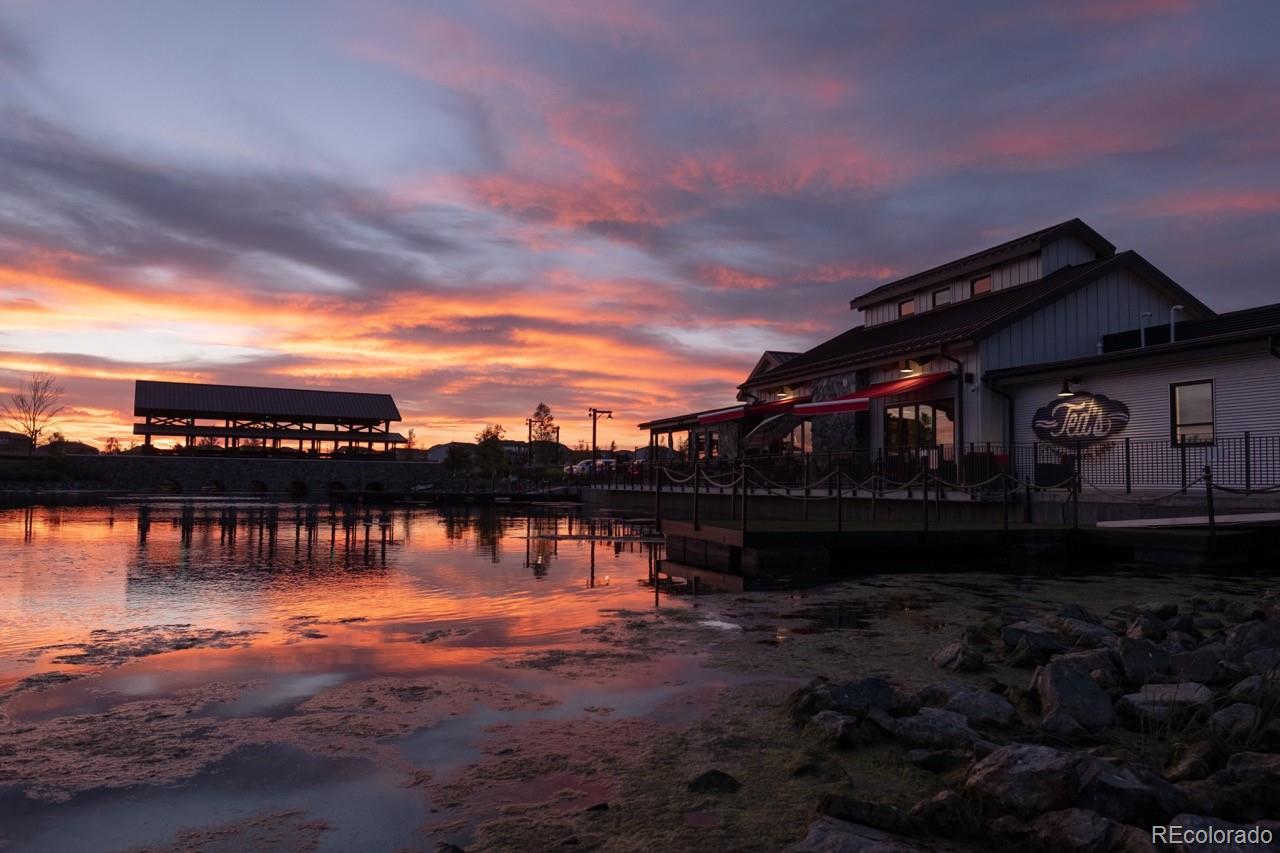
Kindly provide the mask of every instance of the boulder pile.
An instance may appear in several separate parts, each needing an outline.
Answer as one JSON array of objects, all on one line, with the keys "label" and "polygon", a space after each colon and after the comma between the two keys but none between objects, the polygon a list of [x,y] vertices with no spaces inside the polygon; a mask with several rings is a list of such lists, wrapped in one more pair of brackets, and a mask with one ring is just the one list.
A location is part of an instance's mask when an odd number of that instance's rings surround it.
[{"label": "boulder pile", "polygon": [[807,837],[787,848],[788,852],[945,850],[950,842],[1033,850],[1150,851],[1152,825],[1262,825],[1280,838],[1280,646],[1280,594],[1272,593],[1245,604],[1200,599],[1123,607],[1099,618],[1078,604],[1039,618],[1022,611],[1013,618],[965,628],[960,639],[939,649],[930,660],[948,676],[919,690],[908,691],[880,677],[842,682],[820,679],[795,692],[787,702],[792,718],[832,750],[856,750],[877,742],[901,745],[903,764],[937,775],[939,791],[911,807],[850,796],[825,797]]}]

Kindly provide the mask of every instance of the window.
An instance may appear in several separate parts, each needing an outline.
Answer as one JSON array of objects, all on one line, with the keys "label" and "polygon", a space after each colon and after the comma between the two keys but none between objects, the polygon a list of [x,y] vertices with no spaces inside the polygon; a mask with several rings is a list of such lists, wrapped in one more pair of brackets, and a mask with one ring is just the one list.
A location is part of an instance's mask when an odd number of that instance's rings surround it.
[{"label": "window", "polygon": [[950,288],[935,290],[932,295],[932,306],[935,308],[950,304],[952,300],[952,294]]},{"label": "window", "polygon": [[952,444],[955,440],[954,405],[953,400],[940,400],[928,403],[895,405],[886,407],[884,445],[890,451]]},{"label": "window", "polygon": [[898,308],[898,316],[903,317],[912,316],[915,312],[915,303],[914,298],[899,301]]},{"label": "window", "polygon": [[1176,443],[1192,443],[1209,444],[1214,441],[1214,404],[1212,379],[1198,382],[1177,383],[1170,385],[1172,439]]},{"label": "window", "polygon": [[990,274],[971,280],[971,293],[974,296],[990,293],[992,289],[992,282]]}]

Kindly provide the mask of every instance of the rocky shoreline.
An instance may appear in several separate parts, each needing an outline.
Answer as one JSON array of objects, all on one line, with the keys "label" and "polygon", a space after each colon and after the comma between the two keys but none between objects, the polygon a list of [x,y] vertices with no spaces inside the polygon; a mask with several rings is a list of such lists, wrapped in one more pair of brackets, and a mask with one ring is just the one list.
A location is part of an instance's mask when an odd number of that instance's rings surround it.
[{"label": "rocky shoreline", "polygon": [[[806,837],[786,848],[787,853],[841,853],[968,849],[1110,851],[1280,849],[1264,843],[1236,848],[1198,841],[1152,844],[1152,826],[1175,826],[1231,831],[1257,827],[1280,839],[1280,647],[1280,594],[1268,593],[1251,602],[1204,599],[1119,607],[1100,617],[1077,603],[1040,618],[1014,612],[963,628],[960,638],[935,652],[932,664],[955,675],[911,691],[878,676],[842,682],[820,678],[791,694],[786,705],[797,727],[832,752],[845,753],[888,743],[904,749],[908,763],[937,775],[937,792],[906,808],[870,797],[825,795]],[[994,664],[1002,676],[981,677]]]}]

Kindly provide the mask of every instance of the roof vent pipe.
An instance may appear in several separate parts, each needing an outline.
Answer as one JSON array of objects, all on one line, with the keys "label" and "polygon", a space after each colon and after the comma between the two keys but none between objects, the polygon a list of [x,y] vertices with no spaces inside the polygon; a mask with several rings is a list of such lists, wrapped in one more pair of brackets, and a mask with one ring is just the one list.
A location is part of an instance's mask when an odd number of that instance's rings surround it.
[{"label": "roof vent pipe", "polygon": [[1180,304],[1174,305],[1169,309],[1169,333],[1170,343],[1174,342],[1175,338],[1175,313],[1184,310],[1184,306]]},{"label": "roof vent pipe", "polygon": [[1096,345],[1096,352],[1100,355],[1104,353],[1104,344],[1102,338],[1098,338]]},{"label": "roof vent pipe", "polygon": [[1145,348],[1146,344],[1145,329],[1149,318],[1152,317],[1152,312],[1146,311],[1141,314],[1142,320],[1140,324],[1140,347]]}]

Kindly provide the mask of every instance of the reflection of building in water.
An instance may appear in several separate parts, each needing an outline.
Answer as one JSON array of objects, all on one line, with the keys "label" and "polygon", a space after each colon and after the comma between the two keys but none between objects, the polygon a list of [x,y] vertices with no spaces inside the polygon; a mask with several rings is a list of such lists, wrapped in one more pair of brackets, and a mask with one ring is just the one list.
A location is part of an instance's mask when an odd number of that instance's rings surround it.
[{"label": "reflection of building in water", "polygon": [[546,576],[550,562],[558,553],[559,538],[561,518],[557,516],[529,516],[525,518],[526,526],[526,544],[525,567],[532,569],[535,577],[541,578]]},{"label": "reflection of building in water", "polygon": [[490,557],[493,563],[501,562],[501,543],[504,536],[506,523],[515,524],[515,519],[510,519],[493,507],[467,507],[441,506],[438,511],[448,540],[463,540],[470,534],[475,537],[477,553]]},{"label": "reflection of building in water", "polygon": [[301,572],[309,579],[322,576],[385,574],[401,542],[396,538],[394,518],[389,510],[351,506],[326,509],[313,505],[168,502],[137,507],[137,546],[128,565],[129,587],[153,595],[157,586],[180,585],[188,595],[192,584],[208,583],[212,585],[277,586]]}]

